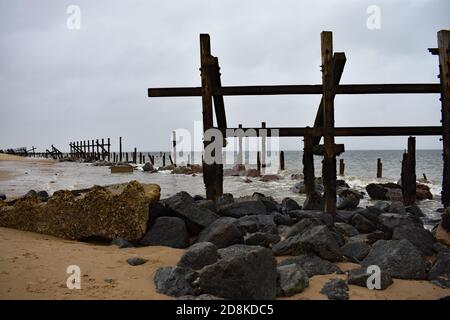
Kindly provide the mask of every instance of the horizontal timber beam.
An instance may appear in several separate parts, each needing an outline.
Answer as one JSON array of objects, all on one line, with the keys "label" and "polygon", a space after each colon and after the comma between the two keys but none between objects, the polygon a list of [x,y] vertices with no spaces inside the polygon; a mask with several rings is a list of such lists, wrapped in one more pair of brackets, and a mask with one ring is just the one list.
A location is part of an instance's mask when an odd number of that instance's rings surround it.
[{"label": "horizontal timber beam", "polygon": [[[335,136],[412,136],[410,135],[419,136],[438,136],[442,135],[442,126],[428,126],[424,127],[414,126],[412,127],[335,127]],[[322,136],[322,128],[313,128],[307,127],[303,128],[293,127],[280,127],[276,128],[267,128],[267,136],[271,136],[272,131],[277,130],[280,137],[316,136]],[[236,130],[241,129],[248,134],[247,130],[254,130],[257,137],[261,128],[227,128],[230,130]],[[233,134],[228,137],[234,136]]]},{"label": "horizontal timber beam", "polygon": [[[421,84],[344,84],[336,86],[335,91],[336,94],[421,94],[440,93],[441,89],[440,84],[432,84],[425,83]],[[322,85],[264,85],[260,86],[227,86],[219,88],[212,93],[218,95],[230,96],[237,95],[280,95],[303,94],[322,94]],[[172,88],[148,88],[148,97],[176,97],[201,96],[201,87],[174,87]]]}]

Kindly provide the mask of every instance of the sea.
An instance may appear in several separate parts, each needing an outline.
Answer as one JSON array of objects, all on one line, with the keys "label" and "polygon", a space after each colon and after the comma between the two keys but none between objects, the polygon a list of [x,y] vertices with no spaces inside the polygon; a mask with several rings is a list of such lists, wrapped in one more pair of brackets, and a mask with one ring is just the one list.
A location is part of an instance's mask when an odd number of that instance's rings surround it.
[{"label": "sea", "polygon": [[[169,170],[152,173],[142,171],[140,164],[133,173],[117,174],[111,174],[108,166],[96,166],[91,163],[71,162],[59,162],[53,165],[45,165],[23,161],[0,161],[0,170],[10,172],[11,177],[0,182],[0,193],[6,194],[8,198],[19,197],[32,189],[37,190],[46,190],[49,194],[62,189],[79,189],[86,188],[96,185],[105,185],[128,182],[134,180],[144,183],[155,183],[161,186],[161,198],[168,197],[180,191],[186,191],[193,195],[205,195],[202,175],[185,175],[171,174]],[[344,158],[345,166],[345,175],[337,177],[346,181],[353,188],[365,193],[365,187],[370,183],[399,182],[403,150],[349,150],[337,157],[337,172],[339,172],[339,160]],[[306,197],[301,194],[295,193],[290,189],[300,180],[292,180],[291,175],[302,174],[302,151],[284,151],[285,171],[280,171],[272,165],[270,174],[275,172],[282,177],[277,181],[263,182],[256,178],[250,178],[251,183],[244,182],[245,177],[224,177],[224,192],[231,193],[236,197],[252,195],[256,191],[272,197],[279,201],[286,197],[290,197],[302,204]],[[424,224],[430,228],[439,221],[440,213],[435,210],[442,208],[441,199],[442,177],[442,150],[416,150],[416,175],[418,180],[426,175],[433,199],[419,202],[419,206],[425,214]],[[256,157],[247,153],[244,157],[245,168],[256,168]],[[148,160],[148,154],[155,155],[155,167],[162,166],[161,152],[144,152]],[[316,176],[321,176],[321,157],[314,156]],[[383,163],[383,178],[376,178],[377,163],[379,157]],[[190,153],[189,158],[190,163],[201,163],[201,153]],[[236,154],[227,154],[228,163],[224,167],[229,169],[236,158]],[[360,204],[361,208],[375,202],[366,195]],[[168,156],[171,152],[166,152],[166,166],[169,162]],[[131,152],[128,159],[132,159]]]}]

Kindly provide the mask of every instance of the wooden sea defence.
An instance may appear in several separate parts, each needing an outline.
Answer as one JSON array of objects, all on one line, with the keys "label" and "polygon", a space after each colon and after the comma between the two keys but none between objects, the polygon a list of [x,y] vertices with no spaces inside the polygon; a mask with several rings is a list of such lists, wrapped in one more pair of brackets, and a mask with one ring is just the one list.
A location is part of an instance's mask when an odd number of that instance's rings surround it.
[{"label": "wooden sea defence", "polygon": [[[321,34],[322,83],[310,85],[270,85],[248,86],[222,86],[218,58],[211,54],[210,38],[208,34],[200,34],[200,43],[201,87],[148,88],[148,97],[188,97],[197,96],[202,98],[203,132],[211,128],[217,128],[222,131],[225,137],[235,137],[235,133],[227,136],[227,129],[237,130],[227,126],[223,96],[254,95],[306,95],[319,94],[322,98],[317,110],[313,127],[287,127],[267,128],[267,136],[271,136],[272,131],[277,130],[279,137],[304,137],[303,169],[306,189],[308,194],[314,193],[314,167],[313,158],[314,154],[323,156],[322,175],[325,191],[325,211],[333,215],[336,211],[336,156],[344,151],[344,146],[335,143],[335,137],[344,136],[442,136],[443,146],[443,160],[444,164],[443,175],[442,202],[446,207],[450,205],[450,57],[450,30],[440,30],[438,34],[438,47],[429,49],[431,53],[439,56],[439,83],[363,84],[341,84],[340,81],[346,61],[345,53],[334,52],[333,45],[332,32],[324,31]],[[370,127],[335,127],[334,118],[334,97],[340,94],[352,95],[357,94],[440,94],[442,107],[442,126],[392,126]],[[206,189],[206,195],[208,199],[216,201],[223,191],[223,168],[221,163],[207,164],[203,162],[203,177]],[[416,146],[411,143],[406,157],[404,174],[406,181],[412,180],[413,150]],[[259,157],[259,167],[265,167],[264,154]],[[243,130],[254,129],[258,133],[260,128],[244,128],[240,125]],[[208,147],[209,141],[204,141],[204,148]],[[323,137],[323,145],[318,145]],[[404,190],[408,196],[410,191]]]}]

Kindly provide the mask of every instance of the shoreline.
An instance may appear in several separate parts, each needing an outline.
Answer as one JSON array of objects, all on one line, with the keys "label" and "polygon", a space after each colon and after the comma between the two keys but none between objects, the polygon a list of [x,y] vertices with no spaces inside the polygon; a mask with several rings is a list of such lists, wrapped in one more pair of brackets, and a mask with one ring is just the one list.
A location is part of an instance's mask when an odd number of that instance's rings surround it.
[{"label": "shoreline", "polygon": [[[154,286],[153,277],[157,267],[175,265],[185,250],[158,246],[121,249],[115,246],[105,245],[98,245],[61,239],[46,235],[6,228],[0,228],[0,250],[2,254],[0,260],[0,299],[139,299],[175,299],[166,295],[157,293]],[[450,295],[450,289],[444,289],[423,280],[408,280],[394,279],[394,284],[384,290],[371,290],[349,284],[349,300],[365,300],[369,299],[388,300],[404,299],[409,300],[421,299],[430,300],[438,299]],[[301,293],[284,299],[293,300],[308,299],[317,300],[328,299],[319,291],[329,279],[340,278],[345,279],[345,275],[330,274],[310,277],[310,285]],[[79,264],[81,271],[81,290],[71,290],[66,287],[66,281],[69,275],[66,271],[67,265]],[[125,260],[134,256],[139,256],[150,260],[141,266],[129,266]],[[355,263],[337,263],[344,271],[357,267]]]}]

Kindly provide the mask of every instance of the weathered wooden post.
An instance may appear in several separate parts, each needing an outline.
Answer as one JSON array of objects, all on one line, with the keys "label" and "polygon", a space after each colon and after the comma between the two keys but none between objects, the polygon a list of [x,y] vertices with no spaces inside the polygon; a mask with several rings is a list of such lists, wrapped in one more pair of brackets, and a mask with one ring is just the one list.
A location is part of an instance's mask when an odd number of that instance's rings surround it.
[{"label": "weathered wooden post", "polygon": [[345,170],[345,166],[344,159],[340,159],[339,166],[339,174],[340,176],[344,176]]},{"label": "weathered wooden post", "polygon": [[262,130],[260,131],[261,133],[261,167],[263,168],[263,172],[265,170],[266,166],[266,139],[267,133],[266,126],[266,122],[262,122],[261,125]]},{"label": "weathered wooden post", "polygon": [[442,122],[443,134],[443,158],[444,164],[443,164],[442,197],[442,201],[444,208],[450,206],[450,30],[442,30],[438,32],[438,45],[440,72],[439,76],[441,85]]},{"label": "weathered wooden post", "polygon": [[279,157],[280,161],[280,170],[283,170],[281,171],[285,170],[285,164],[284,155],[284,151],[280,151]]},{"label": "weathered wooden post", "polygon": [[[239,135],[238,140],[238,149],[237,164],[243,164],[243,140],[241,135]],[[238,127],[240,129],[242,129],[242,124],[239,124]]]},{"label": "weathered wooden post", "polygon": [[[211,56],[210,43],[210,38],[208,34],[200,34],[201,70],[201,79],[202,89],[201,87],[202,101],[203,127],[203,133],[212,128],[213,126],[213,107],[212,103],[213,95],[212,91],[214,85],[219,86],[220,84],[220,79],[214,81],[213,78],[219,76],[218,60]],[[223,177],[222,164],[213,163],[209,164],[202,160],[203,178],[205,186],[207,199],[212,200],[216,202],[217,198],[223,193]],[[203,145],[205,149],[211,142],[204,139]],[[215,101],[219,102],[220,97],[214,97]],[[217,72],[213,75],[212,71]],[[212,156],[218,157],[215,154]],[[216,107],[216,114],[218,110]]]},{"label": "weathered wooden post", "polygon": [[377,161],[377,172],[376,177],[378,178],[382,178],[382,163],[380,158],[378,158]]},{"label": "weathered wooden post", "polygon": [[137,149],[135,146],[133,154],[133,163],[135,163],[136,165],[137,161]]},{"label": "weathered wooden post", "polygon": [[106,158],[106,153],[105,149],[104,138],[102,138],[101,141],[101,145],[102,151],[101,149],[102,156],[102,160],[105,160]]},{"label": "weathered wooden post", "polygon": [[308,196],[315,196],[315,177],[314,166],[313,143],[313,138],[310,136],[304,136],[303,162],[303,170],[305,190]]},{"label": "weathered wooden post", "polygon": [[402,188],[403,198],[405,206],[414,205],[416,198],[416,178],[415,167],[416,163],[415,158],[415,150],[416,142],[415,137],[408,137],[408,148],[407,153],[403,153],[402,168],[401,178],[402,184]]},{"label": "weathered wooden post", "polygon": [[[143,156],[141,151],[139,154],[139,163],[142,164],[143,162]],[[145,158],[145,155],[144,156]]]},{"label": "weathered wooden post", "polygon": [[261,166],[260,153],[261,152],[257,151],[257,169],[259,173],[260,175],[261,173]]},{"label": "weathered wooden post", "polygon": [[177,158],[176,141],[176,131],[173,131],[172,134],[172,138],[173,152],[172,150],[173,154],[173,160],[175,167],[177,163]]},{"label": "weathered wooden post", "polygon": [[166,164],[165,151],[162,156],[162,164],[164,168]]},{"label": "weathered wooden post", "polygon": [[325,202],[324,211],[333,215],[334,218],[336,211],[336,165],[334,133],[334,95],[333,56],[332,33],[324,30],[321,34],[322,73],[323,107],[323,126],[324,148],[324,158],[322,164],[322,175],[325,192]]},{"label": "weathered wooden post", "polygon": [[119,137],[119,162],[122,162],[122,137]]}]

